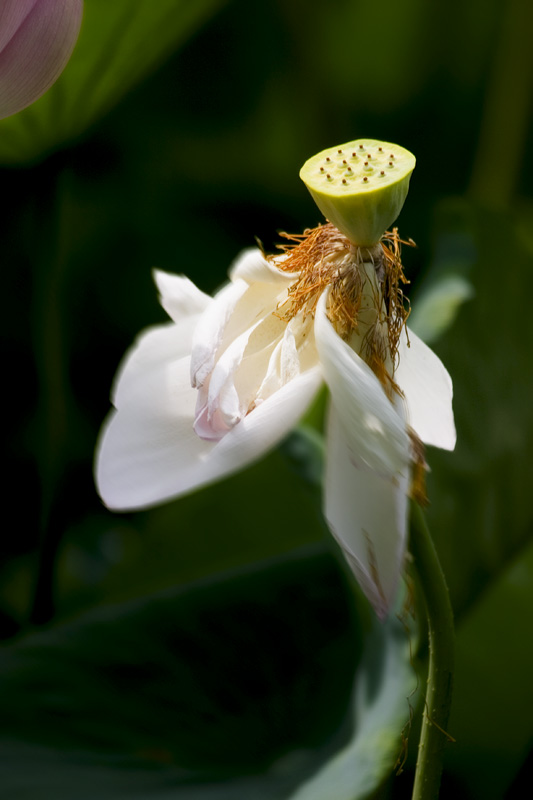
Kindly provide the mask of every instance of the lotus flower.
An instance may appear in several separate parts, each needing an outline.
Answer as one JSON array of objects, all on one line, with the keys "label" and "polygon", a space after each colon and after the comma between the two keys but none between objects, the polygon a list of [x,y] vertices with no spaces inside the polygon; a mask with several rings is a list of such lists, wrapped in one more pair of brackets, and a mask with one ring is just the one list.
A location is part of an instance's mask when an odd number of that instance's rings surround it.
[{"label": "lotus flower", "polygon": [[0,0],[0,119],[12,115],[34,102],[55,82],[68,62],[76,42],[80,28],[83,8],[83,0]]},{"label": "lotus flower", "polygon": [[395,597],[405,555],[408,501],[414,465],[420,467],[421,442],[452,450],[455,443],[451,379],[440,361],[415,334],[406,330],[401,291],[401,263],[395,253],[398,235],[367,252],[356,247],[330,223],[305,233],[280,256],[267,258],[260,250],[246,250],[230,268],[230,282],[211,299],[184,277],[155,272],[162,305],[172,321],[144,332],[126,356],[116,378],[111,401],[115,407],[104,427],[97,448],[96,477],[100,495],[111,510],[145,508],[191,491],[245,467],[280,442],[299,421],[325,381],[330,392],[324,501],[325,518],[367,596],[382,619],[387,613]]}]

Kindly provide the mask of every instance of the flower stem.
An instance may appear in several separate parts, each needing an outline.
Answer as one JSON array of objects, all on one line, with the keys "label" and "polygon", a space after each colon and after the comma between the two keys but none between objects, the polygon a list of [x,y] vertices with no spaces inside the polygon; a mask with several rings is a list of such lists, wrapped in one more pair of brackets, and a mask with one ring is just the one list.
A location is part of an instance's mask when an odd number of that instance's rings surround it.
[{"label": "flower stem", "polygon": [[414,504],[413,524],[411,534],[411,551],[414,558],[419,583],[425,599],[429,639],[429,660],[427,688],[412,800],[434,800],[438,797],[442,770],[443,752],[447,741],[454,741],[446,731],[451,703],[454,656],[454,633],[453,614],[445,578],[423,513],[418,504]]}]

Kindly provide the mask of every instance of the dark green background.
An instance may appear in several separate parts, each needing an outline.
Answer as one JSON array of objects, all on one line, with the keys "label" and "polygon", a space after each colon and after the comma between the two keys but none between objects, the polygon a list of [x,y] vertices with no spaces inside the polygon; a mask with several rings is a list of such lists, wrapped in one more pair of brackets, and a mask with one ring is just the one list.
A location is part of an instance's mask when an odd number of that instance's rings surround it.
[{"label": "dark green background", "polygon": [[[231,634],[214,637],[194,613],[179,625],[206,639],[205,653],[185,648],[194,663],[224,661],[215,711],[204,709],[209,731],[234,746],[221,761],[231,774],[264,770],[281,752],[325,746],[341,723],[363,634],[321,518],[316,482],[300,466],[297,439],[241,475],[153,511],[113,516],[101,504],[92,485],[92,462],[96,435],[109,407],[109,387],[122,354],[140,329],[164,319],[149,272],[155,267],[186,274],[207,292],[219,287],[234,256],[258,237],[270,251],[279,240],[278,231],[300,232],[321,219],[297,174],[303,161],[322,148],[363,136],[396,142],[416,153],[417,165],[399,225],[401,234],[418,242],[403,255],[413,301],[452,276],[470,285],[472,294],[444,333],[434,332],[432,343],[454,380],[458,445],[455,454],[429,452],[429,519],[450,586],[458,625],[458,675],[446,785],[455,797],[503,798],[526,761],[533,736],[531,613],[533,598],[532,503],[533,393],[531,316],[532,242],[531,11],[526,0],[465,2],[273,0],[184,3],[163,1],[158,13],[149,2],[87,0],[83,34],[71,63],[54,89],[30,109],[0,123],[2,174],[2,357],[4,418],[3,535],[0,575],[0,629],[5,640],[30,632],[6,647],[5,685],[10,696],[5,733],[8,765],[42,764],[35,747],[67,744],[48,740],[48,718],[37,712],[32,724],[13,725],[18,710],[33,696],[46,705],[46,669],[69,676],[71,659],[84,662],[87,647],[95,651],[93,678],[108,653],[101,627],[84,614],[102,614],[127,631],[127,611],[114,603],[144,602],[151,610],[161,592],[180,593],[184,585],[311,547],[334,587],[327,600],[309,589],[313,621],[303,612],[287,624],[304,633],[298,642],[284,628],[283,578],[274,578],[276,602],[255,588],[260,621],[250,627],[270,654],[281,636],[282,663],[298,664],[295,674],[276,662],[274,683],[283,694],[284,736],[278,734],[274,700],[244,719],[239,732],[226,732],[228,704],[219,700],[229,682],[238,681],[244,697],[271,696],[232,673],[227,654],[237,648],[246,664],[249,620],[238,617]],[[178,747],[187,769],[221,770],[220,758],[167,738],[179,723],[171,712],[162,717],[153,761],[166,763],[169,748]],[[338,624],[330,641],[314,623],[320,604]],[[210,604],[226,608],[231,599],[216,581],[207,594]],[[63,713],[74,714],[84,681],[75,680]],[[46,797],[45,789],[13,787],[12,797]],[[293,557],[294,580],[305,598],[306,572]],[[383,791],[399,797],[410,790],[408,775]],[[20,646],[38,654],[20,671],[17,660]],[[158,707],[159,696],[138,711],[148,720]],[[138,639],[133,664],[154,644]],[[269,743],[256,750],[258,718]],[[314,722],[302,712],[317,697]],[[85,730],[76,733],[88,748],[96,743]],[[260,797],[259,789],[243,788],[243,796]],[[201,797],[181,786],[179,798]],[[126,711],[109,707],[110,721]],[[52,626],[67,621],[77,633]],[[105,740],[113,751],[122,736]],[[166,678],[154,678],[163,696]],[[285,786],[271,797],[287,797]],[[142,796],[166,797],[163,790]]]}]

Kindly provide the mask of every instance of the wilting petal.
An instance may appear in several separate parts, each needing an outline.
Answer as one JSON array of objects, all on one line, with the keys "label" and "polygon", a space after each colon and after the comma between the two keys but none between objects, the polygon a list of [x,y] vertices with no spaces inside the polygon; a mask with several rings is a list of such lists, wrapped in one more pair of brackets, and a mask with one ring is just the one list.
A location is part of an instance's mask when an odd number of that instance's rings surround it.
[{"label": "wilting petal", "polygon": [[111,395],[113,405],[118,409],[122,404],[123,400],[127,400],[130,391],[135,391],[137,383],[146,380],[151,371],[158,368],[161,364],[180,359],[190,354],[194,332],[203,311],[213,303],[213,299],[199,290],[189,279],[154,270],[154,278],[160,293],[160,302],[175,322],[156,326],[146,330],[139,336],[123,358],[114,380]]},{"label": "wilting petal", "polygon": [[324,511],[330,530],[338,542],[355,576],[379,617],[384,618],[394,600],[403,563],[406,540],[409,473],[408,468],[395,479],[383,478],[375,472],[358,466],[353,459],[345,430],[333,405],[330,410],[328,419]]},{"label": "wilting petal", "polygon": [[214,305],[201,318],[194,338],[191,365],[191,382],[198,389],[211,373],[219,356],[237,339],[267,318],[271,317],[278,307],[278,302],[281,297],[286,298],[286,287],[289,282],[270,281],[263,283],[248,284],[244,279],[234,277],[233,281],[221,289],[214,298]]},{"label": "wilting petal", "polygon": [[230,465],[229,471],[233,472],[248,462],[255,460],[278,444],[302,418],[322,383],[322,375],[318,366],[303,372],[261,403],[225,436],[217,444],[210,453],[206,464],[208,476],[207,480],[211,481],[228,471],[226,464]]},{"label": "wilting petal", "polygon": [[[286,300],[286,284],[276,282],[256,283],[249,285],[237,304],[224,332],[222,346],[223,350],[235,339],[248,329],[254,328],[265,320],[274,316],[280,299]],[[239,279],[238,284],[243,282]]]},{"label": "wilting petal", "polygon": [[1,31],[0,45],[0,118],[10,116],[34,102],[55,82],[64,68],[74,48],[80,28],[83,6],[82,0],[36,0],[32,3],[25,0],[9,0],[3,7],[0,16]]},{"label": "wilting petal", "polygon": [[231,280],[243,279],[250,284],[255,282],[266,283],[277,282],[288,286],[295,281],[295,273],[284,273],[274,267],[265,258],[259,249],[255,248],[248,248],[240,253],[240,254],[230,267],[229,274]]},{"label": "wilting petal", "polygon": [[333,404],[340,418],[350,456],[354,465],[370,468],[384,477],[394,477],[405,472],[408,448],[408,437],[405,423],[386,395],[379,381],[370,368],[337,334],[326,315],[326,293],[322,294],[317,306],[315,324],[316,343],[326,382],[330,390]]},{"label": "wilting petal", "polygon": [[178,276],[158,270],[154,270],[153,276],[159,291],[161,304],[169,316],[177,323],[181,323],[184,318],[201,313],[213,302],[212,298],[197,288],[194,283],[184,276]]},{"label": "wilting petal", "polygon": [[208,312],[203,314],[199,321],[193,338],[191,364],[191,384],[196,388],[201,387],[214,367],[218,351],[222,341],[226,327],[238,301],[249,288],[244,280],[239,280],[223,287],[214,298]]},{"label": "wilting petal", "polygon": [[138,336],[131,348],[127,351],[118,370],[114,380],[111,395],[111,399],[115,408],[120,408],[126,403],[130,402],[138,391],[143,391],[143,384],[150,380],[151,373],[160,369],[164,365],[183,358],[189,356],[192,339],[199,315],[184,318],[180,324],[173,323],[157,326],[146,330]]},{"label": "wilting petal", "polygon": [[[230,474],[257,459],[281,440],[303,415],[321,383],[320,368],[309,370],[296,378],[262,403],[242,420],[217,443],[202,440],[193,430],[197,391],[191,388],[189,380],[190,357],[175,360],[170,356],[165,362],[157,358],[144,373],[127,365],[121,374],[132,376],[127,391],[119,392],[121,402],[118,410],[111,414],[103,429],[97,449],[96,477],[99,493],[108,507],[115,509],[130,509],[146,507],[169,499]],[[137,345],[138,349],[152,349],[148,338],[156,334],[151,330]]]},{"label": "wilting petal", "polygon": [[[272,392],[260,394],[260,390],[268,374],[271,357],[278,343],[283,340],[289,326],[273,313],[269,314],[234,340],[221,356],[214,369],[210,381],[209,390],[210,402],[217,401],[229,427],[256,405],[257,400],[264,400]],[[224,394],[228,391],[235,394],[233,401],[229,396],[224,399]],[[278,382],[277,389],[290,378]],[[295,370],[290,377],[294,377],[299,370]]]},{"label": "wilting petal", "polygon": [[399,355],[399,363],[395,373],[395,379],[404,394],[407,407],[407,422],[424,443],[453,451],[456,441],[456,434],[452,407],[453,387],[449,374],[440,360],[426,344],[415,334],[409,330],[409,348],[407,342],[407,337],[403,331],[400,342]]},{"label": "wilting petal", "polygon": [[176,361],[159,362],[143,376],[137,372],[137,380],[124,391],[118,411],[112,412],[105,424],[98,443],[96,457],[96,479],[98,490],[105,504],[112,509],[131,509],[144,507],[168,499],[179,492],[179,486],[190,480],[193,485],[200,457],[207,455],[210,446],[194,433],[192,422],[197,393],[189,384],[189,356]]},{"label": "wilting petal", "polygon": [[[274,314],[270,312],[232,341],[220,356],[210,376],[207,398],[207,411],[210,418],[218,411],[224,432],[237,423],[256,403],[259,391],[268,369],[270,356],[278,340],[282,338],[287,325]],[[213,432],[218,430],[215,424]]]},{"label": "wilting petal", "polygon": [[[220,415],[221,430],[226,431],[237,423],[242,415],[239,397],[234,380],[236,371],[242,363],[243,355],[248,343],[251,330],[247,330],[233,341],[221,355],[210,376],[207,397],[207,413],[209,422],[218,411]],[[218,426],[214,426],[215,433]]]}]

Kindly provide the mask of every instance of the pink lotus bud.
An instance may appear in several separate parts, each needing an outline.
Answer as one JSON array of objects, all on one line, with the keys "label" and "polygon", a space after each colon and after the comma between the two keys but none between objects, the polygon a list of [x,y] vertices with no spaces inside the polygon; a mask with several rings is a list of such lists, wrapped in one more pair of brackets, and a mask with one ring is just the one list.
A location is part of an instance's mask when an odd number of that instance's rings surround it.
[{"label": "pink lotus bud", "polygon": [[73,51],[79,32],[83,8],[83,0],[0,0],[0,119],[14,114],[32,103],[51,87],[65,67]]}]

